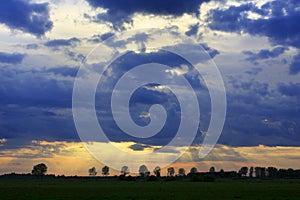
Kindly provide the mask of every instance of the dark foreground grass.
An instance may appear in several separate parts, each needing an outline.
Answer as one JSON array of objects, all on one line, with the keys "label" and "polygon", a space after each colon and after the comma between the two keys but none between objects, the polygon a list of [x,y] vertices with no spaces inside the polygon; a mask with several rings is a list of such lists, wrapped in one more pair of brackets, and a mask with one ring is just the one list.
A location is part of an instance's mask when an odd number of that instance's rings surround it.
[{"label": "dark foreground grass", "polygon": [[148,182],[143,180],[129,181],[90,179],[47,179],[41,180],[37,179],[21,180],[8,180],[0,179],[0,200],[9,199],[15,200],[22,199],[41,199],[39,200],[49,199],[135,199],[221,199],[300,199],[300,180],[232,180],[230,179],[226,180],[222,179],[215,182],[191,182],[186,180],[178,181],[164,181]]}]

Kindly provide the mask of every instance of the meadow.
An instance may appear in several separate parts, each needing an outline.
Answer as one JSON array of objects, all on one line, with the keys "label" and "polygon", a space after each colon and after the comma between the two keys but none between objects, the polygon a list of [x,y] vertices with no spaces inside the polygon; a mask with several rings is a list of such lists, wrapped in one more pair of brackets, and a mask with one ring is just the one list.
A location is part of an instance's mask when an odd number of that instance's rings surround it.
[{"label": "meadow", "polygon": [[15,200],[22,199],[98,199],[300,199],[300,179],[279,179],[271,180],[249,179],[218,179],[214,182],[193,182],[189,180],[182,180],[170,181],[160,180],[151,182],[145,180],[125,181],[121,181],[117,179],[96,179],[90,178],[82,179],[78,178],[70,179],[55,179],[0,179],[0,200],[9,199]]}]

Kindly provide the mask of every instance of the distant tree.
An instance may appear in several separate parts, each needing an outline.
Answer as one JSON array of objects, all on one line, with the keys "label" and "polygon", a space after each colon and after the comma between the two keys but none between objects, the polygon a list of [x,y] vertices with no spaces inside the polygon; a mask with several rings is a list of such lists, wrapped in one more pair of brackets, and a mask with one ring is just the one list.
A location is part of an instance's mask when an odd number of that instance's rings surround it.
[{"label": "distant tree", "polygon": [[121,169],[121,174],[125,176],[130,173],[130,171],[128,167],[129,166],[123,166]]},{"label": "distant tree", "polygon": [[288,168],[287,173],[288,171],[287,177],[294,177],[294,172],[295,170],[291,168]]},{"label": "distant tree", "polygon": [[271,177],[277,177],[278,171],[278,169],[274,167],[269,167],[267,168],[268,176]]},{"label": "distant tree", "polygon": [[214,173],[215,171],[215,167],[213,165],[209,170],[210,173]]},{"label": "distant tree", "polygon": [[45,175],[47,171],[47,166],[43,163],[42,163],[35,165],[33,168],[31,174],[32,172],[32,175],[38,176]]},{"label": "distant tree", "polygon": [[175,171],[174,167],[169,167],[167,170],[167,176],[173,177],[175,173]]},{"label": "distant tree", "polygon": [[150,175],[150,171],[148,169],[145,165],[141,165],[139,168],[139,173],[141,177],[146,177]]},{"label": "distant tree", "polygon": [[92,167],[92,168],[88,170],[89,176],[96,176],[97,172],[95,167]]},{"label": "distant tree", "polygon": [[102,169],[102,175],[106,175],[105,176],[109,175],[109,167],[108,166],[104,166]]},{"label": "distant tree", "polygon": [[246,167],[243,167],[239,170],[239,174],[242,176],[246,176],[248,172],[248,167],[244,166]]},{"label": "distant tree", "polygon": [[190,170],[190,173],[193,174],[197,173],[198,171],[196,167],[192,167]]},{"label": "distant tree", "polygon": [[258,177],[265,177],[266,175],[266,168],[264,167],[255,167],[255,176]]},{"label": "distant tree", "polygon": [[253,167],[250,167],[249,176],[252,177],[253,177],[254,169]]},{"label": "distant tree", "polygon": [[277,173],[277,176],[281,178],[285,178],[290,176],[289,175],[291,171],[290,169],[290,171],[287,169],[279,169]]},{"label": "distant tree", "polygon": [[220,172],[220,177],[222,177],[222,179],[225,175],[225,173],[223,169],[221,169]]},{"label": "distant tree", "polygon": [[156,167],[155,168],[153,171],[156,177],[159,178],[160,178],[161,168],[158,166]]},{"label": "distant tree", "polygon": [[178,176],[185,176],[185,169],[183,168],[179,168],[178,172]]}]

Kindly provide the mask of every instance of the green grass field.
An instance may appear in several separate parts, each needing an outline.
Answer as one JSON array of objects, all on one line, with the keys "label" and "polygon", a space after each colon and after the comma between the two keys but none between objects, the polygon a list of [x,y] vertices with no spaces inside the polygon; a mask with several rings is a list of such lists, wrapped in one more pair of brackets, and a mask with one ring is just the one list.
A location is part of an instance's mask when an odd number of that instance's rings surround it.
[{"label": "green grass field", "polygon": [[300,180],[241,180],[221,179],[214,182],[191,182],[186,180],[178,181],[162,181],[148,182],[143,180],[129,181],[90,179],[50,179],[41,180],[37,179],[21,180],[10,180],[0,179],[0,200],[9,199],[15,200],[22,199],[108,199],[194,199],[282,199],[300,199]]}]

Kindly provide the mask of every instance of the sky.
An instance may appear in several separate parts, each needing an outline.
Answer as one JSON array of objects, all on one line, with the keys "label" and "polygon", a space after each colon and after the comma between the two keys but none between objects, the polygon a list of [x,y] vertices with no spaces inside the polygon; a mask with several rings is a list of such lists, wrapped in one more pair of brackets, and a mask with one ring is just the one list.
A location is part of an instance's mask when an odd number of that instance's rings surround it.
[{"label": "sky", "polygon": [[[280,168],[300,168],[300,30],[300,2],[296,0],[277,1],[267,0],[254,1],[224,0],[220,1],[208,0],[166,0],[162,1],[126,0],[107,1],[103,0],[12,0],[0,2],[0,174],[14,172],[29,173],[33,165],[43,162],[47,164],[50,174],[87,175],[88,169],[94,166],[100,171],[105,164],[111,167],[111,174],[119,174],[122,165],[128,165],[134,173],[136,166],[144,164],[151,170],[158,164],[164,168],[171,166],[189,169],[195,166],[201,171],[206,171],[213,165],[217,170],[237,170],[243,166],[274,166]],[[210,153],[201,158],[199,152],[206,141],[216,143]],[[222,129],[220,133],[215,129],[210,132],[211,123]],[[210,135],[216,136],[211,141]],[[152,154],[162,149],[160,153]]]}]

